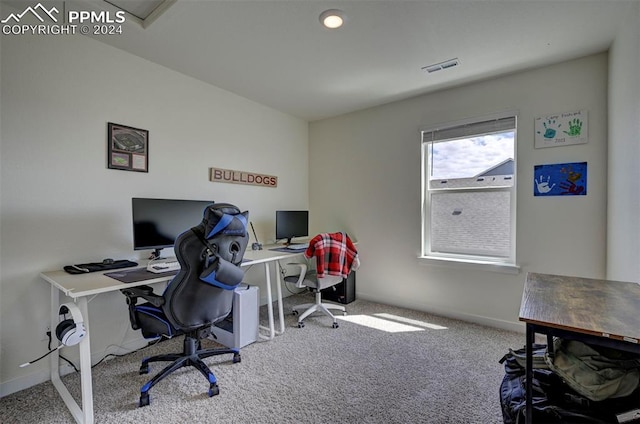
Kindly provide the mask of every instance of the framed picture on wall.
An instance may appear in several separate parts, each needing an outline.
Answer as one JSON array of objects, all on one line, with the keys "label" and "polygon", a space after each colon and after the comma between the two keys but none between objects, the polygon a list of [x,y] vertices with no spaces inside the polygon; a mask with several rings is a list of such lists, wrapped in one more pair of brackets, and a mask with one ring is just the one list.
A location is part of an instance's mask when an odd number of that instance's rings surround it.
[{"label": "framed picture on wall", "polygon": [[109,169],[115,169],[142,172],[148,172],[148,154],[149,130],[140,129],[109,122],[108,125],[108,149],[107,164]]},{"label": "framed picture on wall", "polygon": [[587,110],[579,110],[581,111],[568,112],[544,116],[536,118],[534,124],[535,132],[534,136],[535,144],[535,148],[541,148],[572,145],[579,144],[584,144],[588,142],[588,114]]},{"label": "framed picture on wall", "polygon": [[573,162],[575,163],[543,164],[534,166],[534,196],[574,196],[578,195],[587,196],[587,162]]}]

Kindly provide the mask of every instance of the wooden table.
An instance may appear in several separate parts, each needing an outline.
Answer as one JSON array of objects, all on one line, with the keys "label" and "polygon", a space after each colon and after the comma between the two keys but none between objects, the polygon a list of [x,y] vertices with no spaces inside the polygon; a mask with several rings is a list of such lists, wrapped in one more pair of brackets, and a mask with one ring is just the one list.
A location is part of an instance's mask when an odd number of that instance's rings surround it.
[{"label": "wooden table", "polygon": [[535,273],[527,273],[519,316],[519,320],[526,323],[526,424],[532,423],[532,381],[533,373],[532,348],[536,333],[547,334],[548,346],[552,346],[552,340],[554,336],[582,341],[589,344],[609,347],[630,352],[640,353],[640,284],[624,282]]}]

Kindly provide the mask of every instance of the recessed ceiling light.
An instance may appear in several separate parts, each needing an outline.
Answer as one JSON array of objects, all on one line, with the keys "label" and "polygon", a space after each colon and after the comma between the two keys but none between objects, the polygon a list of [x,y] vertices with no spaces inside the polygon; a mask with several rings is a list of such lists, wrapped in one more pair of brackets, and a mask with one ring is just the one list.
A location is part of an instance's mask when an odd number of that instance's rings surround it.
[{"label": "recessed ceiling light", "polygon": [[335,29],[341,27],[343,24],[345,19],[344,14],[341,10],[335,9],[330,9],[325,11],[320,14],[320,21],[322,25],[329,29]]}]

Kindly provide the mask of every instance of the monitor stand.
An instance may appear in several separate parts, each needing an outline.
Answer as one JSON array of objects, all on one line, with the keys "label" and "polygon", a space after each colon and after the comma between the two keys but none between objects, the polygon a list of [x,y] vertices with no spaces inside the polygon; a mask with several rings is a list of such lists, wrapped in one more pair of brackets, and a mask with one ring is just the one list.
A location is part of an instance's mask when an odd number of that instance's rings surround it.
[{"label": "monitor stand", "polygon": [[161,257],[161,253],[162,249],[160,248],[161,249],[156,248],[158,249],[154,249],[149,258],[150,260],[154,260],[163,259],[165,258]]}]

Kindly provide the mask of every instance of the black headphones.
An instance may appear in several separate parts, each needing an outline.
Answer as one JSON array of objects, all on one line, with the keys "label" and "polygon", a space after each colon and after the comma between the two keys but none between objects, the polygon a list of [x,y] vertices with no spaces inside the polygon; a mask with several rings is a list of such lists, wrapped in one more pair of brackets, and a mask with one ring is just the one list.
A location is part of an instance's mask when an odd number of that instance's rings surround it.
[{"label": "black headphones", "polygon": [[73,319],[65,319],[57,325],[55,332],[57,339],[65,346],[72,346],[80,343],[86,334],[86,330],[84,326],[81,313],[78,307],[73,303],[60,305],[59,315],[64,315],[71,313]]}]

